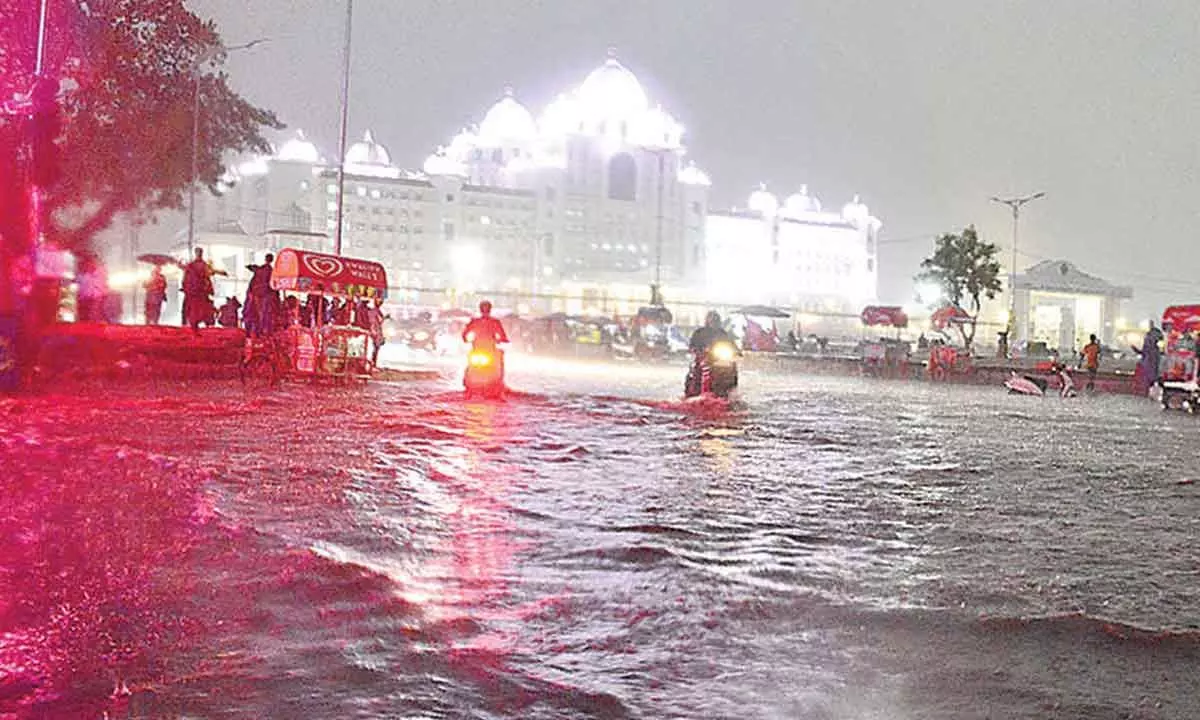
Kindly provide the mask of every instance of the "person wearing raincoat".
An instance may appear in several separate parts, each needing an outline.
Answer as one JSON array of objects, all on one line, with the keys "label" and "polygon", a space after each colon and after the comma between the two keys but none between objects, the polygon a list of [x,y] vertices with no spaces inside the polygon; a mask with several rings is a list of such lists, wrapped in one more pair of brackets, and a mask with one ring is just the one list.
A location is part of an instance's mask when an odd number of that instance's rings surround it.
[{"label": "person wearing raincoat", "polygon": [[1146,395],[1149,391],[1158,381],[1161,357],[1159,345],[1163,337],[1162,333],[1151,320],[1149,331],[1145,334],[1141,348],[1133,348],[1140,356],[1135,375],[1135,387],[1138,395]]},{"label": "person wearing raincoat", "polygon": [[144,283],[145,297],[144,305],[146,322],[149,325],[158,325],[161,317],[161,310],[166,298],[167,288],[167,282],[162,273],[161,267],[156,265],[152,269],[149,279]]}]

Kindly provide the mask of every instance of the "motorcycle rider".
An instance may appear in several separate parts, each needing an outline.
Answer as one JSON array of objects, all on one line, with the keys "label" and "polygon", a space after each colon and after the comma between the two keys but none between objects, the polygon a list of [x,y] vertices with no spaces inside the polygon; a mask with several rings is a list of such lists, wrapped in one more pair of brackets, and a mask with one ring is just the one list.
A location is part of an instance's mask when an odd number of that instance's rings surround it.
[{"label": "motorcycle rider", "polygon": [[689,351],[702,355],[706,354],[713,345],[719,341],[734,342],[729,334],[724,330],[720,315],[715,311],[709,311],[706,316],[704,325],[693,332],[689,342]]},{"label": "motorcycle rider", "polygon": [[491,316],[492,304],[489,300],[480,301],[479,308],[480,316],[472,319],[463,330],[462,336],[463,342],[471,342],[473,350],[484,350],[492,355],[502,378],[504,371],[504,362],[503,353],[498,350],[497,346],[502,343],[508,344],[509,340],[502,324],[498,319]]},{"label": "motorcycle rider", "polygon": [[480,316],[473,319],[467,324],[463,331],[462,336],[463,341],[472,343],[473,348],[494,351],[498,344],[510,342],[502,324],[498,319],[491,316],[492,304],[488,299],[479,303]]},{"label": "motorcycle rider", "polygon": [[694,359],[685,382],[685,388],[690,387],[700,388],[702,380],[702,363],[707,357],[713,346],[719,342],[727,342],[734,346],[732,338],[724,329],[720,316],[716,311],[709,311],[706,316],[704,325],[693,332],[689,342],[689,349],[693,354]]}]

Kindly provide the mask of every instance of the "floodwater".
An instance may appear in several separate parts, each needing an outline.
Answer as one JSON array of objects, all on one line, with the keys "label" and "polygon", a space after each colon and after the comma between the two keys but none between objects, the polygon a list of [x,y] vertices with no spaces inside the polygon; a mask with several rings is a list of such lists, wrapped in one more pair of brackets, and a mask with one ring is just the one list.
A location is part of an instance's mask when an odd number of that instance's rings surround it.
[{"label": "floodwater", "polygon": [[678,402],[682,370],[513,360],[511,384],[524,392],[502,403],[464,402],[451,379],[335,391],[299,386],[254,393],[233,385],[111,387],[0,404],[0,718],[810,718],[836,720],[963,718],[1194,718],[1200,716],[1200,498],[1197,420],[1128,397],[1012,398],[998,389],[744,373],[742,401],[731,407]]}]

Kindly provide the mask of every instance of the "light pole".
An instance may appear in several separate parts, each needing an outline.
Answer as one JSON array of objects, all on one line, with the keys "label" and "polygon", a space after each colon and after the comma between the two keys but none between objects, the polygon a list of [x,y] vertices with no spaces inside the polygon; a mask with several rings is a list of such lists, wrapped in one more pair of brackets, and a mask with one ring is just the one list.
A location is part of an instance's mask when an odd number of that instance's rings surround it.
[{"label": "light pole", "polygon": [[268,41],[262,38],[234,46],[220,46],[208,48],[196,58],[193,68],[194,93],[193,100],[193,117],[191,147],[191,163],[189,192],[187,245],[189,262],[192,256],[195,237],[195,221],[196,183],[198,179],[198,157],[201,87],[201,69],[204,64],[211,61],[223,53],[248,49]]},{"label": "light pole", "polygon": [[657,199],[656,222],[655,257],[654,282],[651,287],[651,306],[663,306],[663,299],[661,293],[661,268],[663,245],[663,229],[664,181],[665,163],[664,158],[667,148],[659,147],[654,150],[657,157]]},{"label": "light pole", "polygon": [[1015,279],[1017,271],[1017,259],[1019,232],[1019,221],[1020,211],[1023,206],[1035,200],[1043,198],[1046,194],[1045,192],[1038,192],[1029,195],[1004,199],[993,196],[991,201],[1008,206],[1011,211],[1013,219],[1012,244],[1012,264],[1010,270],[1009,292],[1010,296],[1010,331],[1015,331],[1016,315],[1015,301],[1016,297]]},{"label": "light pole", "polygon": [[346,0],[346,13],[343,55],[343,74],[341,92],[341,104],[339,154],[336,201],[336,220],[334,242],[334,254],[341,256],[343,235],[344,201],[345,159],[347,149],[349,88],[350,82],[353,0]]},{"label": "light pole", "polygon": [[35,76],[40,76],[42,72],[44,55],[46,28],[47,10],[48,0],[41,0],[40,6],[38,36],[36,50]]}]

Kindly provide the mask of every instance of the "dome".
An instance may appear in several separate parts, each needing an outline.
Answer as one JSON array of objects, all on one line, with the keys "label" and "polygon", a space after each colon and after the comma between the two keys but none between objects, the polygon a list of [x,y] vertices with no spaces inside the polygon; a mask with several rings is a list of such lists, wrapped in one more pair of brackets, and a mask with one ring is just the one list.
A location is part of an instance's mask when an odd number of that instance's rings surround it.
[{"label": "dome", "polygon": [[750,195],[748,202],[748,208],[752,211],[760,214],[766,217],[771,217],[775,215],[779,208],[779,202],[775,195],[766,190],[765,183]]},{"label": "dome", "polygon": [[367,129],[363,140],[352,145],[347,151],[345,161],[347,165],[372,166],[382,166],[387,167],[391,166],[390,156],[385,147],[375,141],[371,131]]},{"label": "dome", "polygon": [[821,212],[822,208],[820,201],[808,193],[808,189],[806,185],[801,185],[800,192],[790,195],[786,200],[784,204],[784,212],[790,216],[797,216],[809,213]]},{"label": "dome", "polygon": [[596,119],[610,119],[627,120],[637,117],[649,108],[647,96],[636,76],[617,60],[614,52],[610,50],[609,57],[603,65],[590,73],[578,90],[578,97],[588,113]]},{"label": "dome", "polygon": [[686,185],[705,186],[711,186],[711,181],[708,175],[696,167],[694,163],[689,162],[689,164],[679,172],[678,177],[679,182]]},{"label": "dome", "polygon": [[537,137],[537,127],[532,115],[523,105],[514,98],[512,89],[507,87],[504,97],[488,111],[479,127],[479,137],[484,144],[499,145],[515,142],[528,143]]},{"label": "dome", "polygon": [[851,202],[846,204],[842,210],[842,217],[860,227],[864,226],[869,222],[871,218],[869,210],[865,205],[861,203],[858,195],[855,195]]},{"label": "dome", "polygon": [[673,148],[678,147],[682,138],[683,128],[674,118],[660,107],[655,107],[644,113],[637,121],[634,126],[634,140],[649,147]]},{"label": "dome", "polygon": [[275,155],[276,159],[282,161],[316,164],[321,162],[319,153],[315,145],[307,139],[302,131],[297,131],[296,136],[283,144]]}]

